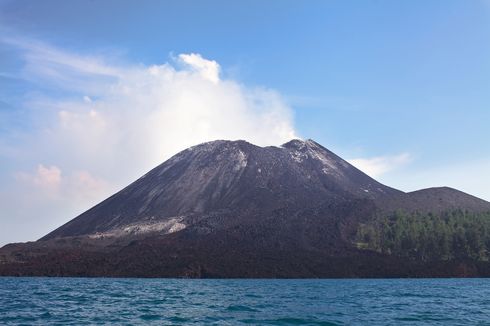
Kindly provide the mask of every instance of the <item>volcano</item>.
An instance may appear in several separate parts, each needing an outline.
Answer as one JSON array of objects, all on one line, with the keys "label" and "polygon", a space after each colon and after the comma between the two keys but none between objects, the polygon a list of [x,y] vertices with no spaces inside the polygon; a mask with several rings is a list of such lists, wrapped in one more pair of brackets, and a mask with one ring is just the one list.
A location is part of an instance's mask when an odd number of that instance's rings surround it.
[{"label": "volcano", "polygon": [[[449,223],[461,215],[464,221],[481,221],[490,209],[490,203],[451,188],[430,188],[408,193],[383,185],[314,141],[294,139],[280,146],[259,147],[244,141],[213,141],[189,148],[177,154],[117,193],[35,242],[8,245],[0,249],[0,275],[175,277],[397,277],[420,276],[490,276],[490,266],[483,253],[477,257],[468,248],[467,255],[459,247],[444,255],[419,255],[419,244],[403,244],[403,240],[410,238],[406,231],[400,241],[405,247],[396,252],[388,241],[380,236],[383,244],[367,247],[359,240],[361,227],[378,227],[376,234],[384,234],[379,218],[401,212],[418,221],[427,214],[434,225]],[[390,217],[384,225],[397,222],[396,218]]]}]

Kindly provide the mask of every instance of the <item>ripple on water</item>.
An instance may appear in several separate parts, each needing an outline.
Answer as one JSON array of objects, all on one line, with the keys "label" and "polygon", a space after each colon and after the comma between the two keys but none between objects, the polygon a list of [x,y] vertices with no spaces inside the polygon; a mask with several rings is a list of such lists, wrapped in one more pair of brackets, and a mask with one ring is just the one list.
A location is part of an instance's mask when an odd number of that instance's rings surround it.
[{"label": "ripple on water", "polygon": [[231,305],[226,308],[227,311],[238,312],[257,312],[258,310],[251,307],[246,306],[242,305]]},{"label": "ripple on water", "polygon": [[320,321],[308,319],[298,318],[280,318],[268,322],[271,324],[276,325],[309,325],[330,326],[334,326],[341,325],[336,323],[327,321]]},{"label": "ripple on water", "polygon": [[191,319],[189,318],[181,317],[177,316],[174,316],[167,318],[168,321],[176,323],[185,323],[191,321]]},{"label": "ripple on water", "polygon": [[161,318],[161,316],[154,314],[144,314],[140,316],[140,320],[141,319],[145,321],[149,321],[162,319]]}]

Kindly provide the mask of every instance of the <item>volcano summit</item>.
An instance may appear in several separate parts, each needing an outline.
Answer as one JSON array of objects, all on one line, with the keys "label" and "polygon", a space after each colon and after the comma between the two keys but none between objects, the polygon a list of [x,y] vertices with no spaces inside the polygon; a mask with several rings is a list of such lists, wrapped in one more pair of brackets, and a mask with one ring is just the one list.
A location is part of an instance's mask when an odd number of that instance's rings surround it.
[{"label": "volcano summit", "polygon": [[397,277],[420,276],[490,276],[490,266],[487,255],[490,244],[490,203],[450,188],[433,188],[407,193],[386,186],[371,178],[313,140],[293,140],[278,147],[259,147],[244,141],[229,141],[219,140],[191,147],[177,154],[122,190],[35,242],[8,245],[0,249],[0,275],[104,276],[179,277]]}]

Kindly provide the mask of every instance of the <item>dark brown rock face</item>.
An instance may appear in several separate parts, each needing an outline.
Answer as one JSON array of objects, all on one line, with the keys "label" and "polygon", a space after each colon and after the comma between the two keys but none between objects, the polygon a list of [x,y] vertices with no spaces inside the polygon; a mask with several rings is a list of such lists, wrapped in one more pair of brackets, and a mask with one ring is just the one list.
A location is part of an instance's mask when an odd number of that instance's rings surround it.
[{"label": "dark brown rock face", "polygon": [[457,276],[463,265],[475,275],[485,275],[490,269],[485,263],[459,262],[435,263],[407,262],[391,257],[355,249],[351,240],[359,223],[371,219],[376,213],[401,209],[412,211],[441,211],[458,208],[473,211],[490,211],[490,203],[449,188],[432,188],[410,193],[405,193],[381,184],[312,140],[293,140],[279,147],[259,147],[243,141],[216,141],[194,146],[177,154],[130,185],[34,243],[8,245],[0,250],[0,275],[49,275],[179,277],[312,277]]}]

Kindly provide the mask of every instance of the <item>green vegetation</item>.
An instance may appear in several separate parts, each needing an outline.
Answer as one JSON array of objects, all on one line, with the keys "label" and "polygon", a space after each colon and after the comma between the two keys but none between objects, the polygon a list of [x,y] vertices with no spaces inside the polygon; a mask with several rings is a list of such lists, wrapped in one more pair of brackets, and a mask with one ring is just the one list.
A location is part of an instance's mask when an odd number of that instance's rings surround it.
[{"label": "green vegetation", "polygon": [[373,250],[378,252],[427,261],[432,260],[447,260],[465,258],[483,261],[488,261],[490,256],[490,212],[484,213],[471,213],[459,210],[437,214],[406,213],[402,211],[398,211],[390,215],[376,218],[368,223],[359,226],[356,236],[356,243],[359,249]]}]

